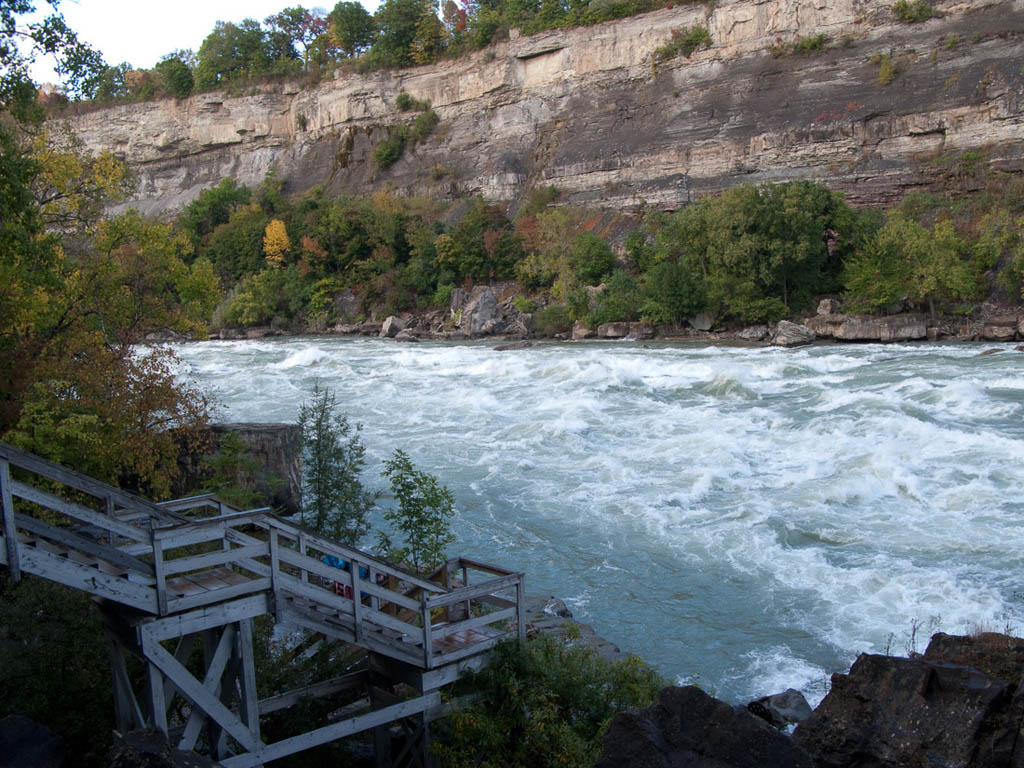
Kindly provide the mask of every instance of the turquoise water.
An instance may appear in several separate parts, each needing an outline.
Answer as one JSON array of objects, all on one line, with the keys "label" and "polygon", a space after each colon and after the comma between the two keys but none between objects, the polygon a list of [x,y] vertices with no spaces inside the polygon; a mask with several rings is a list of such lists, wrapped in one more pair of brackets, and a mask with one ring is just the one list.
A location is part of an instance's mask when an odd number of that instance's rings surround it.
[{"label": "turquoise water", "polygon": [[979,358],[975,345],[828,346],[793,349],[658,344],[541,344],[525,350],[496,353],[493,344],[403,344],[373,339],[310,338],[193,344],[178,347],[186,371],[224,406],[218,418],[227,421],[294,421],[315,380],[334,389],[350,418],[361,423],[370,461],[366,484],[381,486],[380,461],[398,446],[452,489],[458,504],[453,552],[526,571],[528,592],[561,596],[579,619],[680,682],[697,682],[727,700],[740,701],[793,686],[820,700],[832,672],[845,671],[859,652],[906,652],[916,622],[919,638],[933,630],[1024,629],[1024,355],[1006,344],[1000,353]]}]

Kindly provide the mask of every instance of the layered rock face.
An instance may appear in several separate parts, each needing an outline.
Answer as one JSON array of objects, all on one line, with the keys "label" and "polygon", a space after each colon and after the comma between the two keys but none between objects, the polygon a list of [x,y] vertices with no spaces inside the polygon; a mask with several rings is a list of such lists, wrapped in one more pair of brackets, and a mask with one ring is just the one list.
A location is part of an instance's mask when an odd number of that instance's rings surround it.
[{"label": "layered rock face", "polygon": [[[166,101],[112,108],[71,119],[90,149],[109,149],[128,162],[140,181],[134,206],[147,213],[175,212],[207,187],[228,176],[251,186],[274,170],[293,193],[321,184],[330,193],[364,194],[380,189],[450,198],[479,194],[494,200],[518,201],[532,187],[555,185],[569,202],[629,210],[643,202],[671,210],[697,197],[738,183],[814,178],[843,191],[855,203],[888,203],[912,188],[954,183],[968,189],[978,168],[1024,170],[1024,118],[1022,114],[1023,0],[939,0],[942,17],[911,25],[895,21],[889,0],[720,0],[712,7],[688,3],[620,21],[511,39],[473,55],[427,67],[362,75],[344,71],[312,88],[277,84],[250,95],[202,94],[180,102]],[[442,120],[436,131],[388,169],[376,168],[371,151],[392,126],[412,119],[395,107],[395,97],[401,92],[430,101]],[[676,28],[706,26],[713,45],[692,55],[659,63],[654,53]],[[792,53],[793,41],[827,34],[828,48],[815,56]]]}]

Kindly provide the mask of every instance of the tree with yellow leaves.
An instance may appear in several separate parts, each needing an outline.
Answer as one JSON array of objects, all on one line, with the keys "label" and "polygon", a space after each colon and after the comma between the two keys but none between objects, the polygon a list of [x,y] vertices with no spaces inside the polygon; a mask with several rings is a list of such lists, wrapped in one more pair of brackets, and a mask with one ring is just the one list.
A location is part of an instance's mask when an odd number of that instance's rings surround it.
[{"label": "tree with yellow leaves", "polygon": [[290,250],[291,245],[284,222],[279,219],[273,219],[266,225],[264,236],[264,252],[266,261],[269,266],[276,269],[283,269],[286,265],[286,257]]}]

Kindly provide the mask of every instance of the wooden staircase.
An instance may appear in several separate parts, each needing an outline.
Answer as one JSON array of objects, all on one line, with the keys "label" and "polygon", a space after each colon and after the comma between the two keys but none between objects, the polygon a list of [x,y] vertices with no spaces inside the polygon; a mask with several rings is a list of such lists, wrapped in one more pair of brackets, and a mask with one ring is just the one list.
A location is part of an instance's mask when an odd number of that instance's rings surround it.
[{"label": "wooden staircase", "polygon": [[[194,749],[205,732],[207,749],[226,766],[255,766],[365,729],[376,729],[379,765],[390,764],[383,744],[388,724],[401,720],[421,743],[406,754],[422,765],[429,718],[443,710],[438,691],[468,667],[478,667],[489,649],[507,637],[525,638],[523,575],[460,557],[449,561],[430,576],[412,573],[261,509],[239,512],[209,494],[157,504],[0,442],[0,562],[16,581],[25,572],[87,592],[99,601],[111,650],[118,728],[157,727],[175,739],[180,749]],[[281,621],[366,649],[375,681],[390,677],[412,685],[419,695],[398,702],[378,684],[375,708],[273,744],[264,744],[259,737],[259,716],[295,702],[302,695],[329,695],[354,682],[324,681],[310,689],[258,700],[252,660],[251,620],[268,612]],[[126,652],[142,658],[147,668],[147,692],[137,697],[127,673]],[[184,666],[198,637],[203,637],[204,673],[197,678]],[[175,695],[188,701],[192,712],[184,724],[167,721]],[[409,729],[410,716],[419,724]]]}]

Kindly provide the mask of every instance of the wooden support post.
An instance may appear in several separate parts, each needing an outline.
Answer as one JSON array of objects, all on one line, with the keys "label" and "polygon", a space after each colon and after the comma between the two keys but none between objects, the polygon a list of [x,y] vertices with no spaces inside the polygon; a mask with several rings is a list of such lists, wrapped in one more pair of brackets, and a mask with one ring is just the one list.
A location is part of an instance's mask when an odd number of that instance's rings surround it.
[{"label": "wooden support post", "polygon": [[241,666],[238,677],[240,692],[240,712],[242,721],[249,729],[256,739],[260,739],[260,725],[259,718],[260,712],[255,675],[253,642],[252,637],[252,619],[245,619],[237,623],[237,659]]},{"label": "wooden support post", "polygon": [[164,682],[160,669],[147,659],[146,667],[150,709],[149,727],[162,731],[166,736],[168,733],[166,699],[164,693]]},{"label": "wooden support post", "polygon": [[271,566],[271,582],[273,597],[273,608],[276,620],[282,620],[284,613],[284,599],[280,581],[280,572],[279,545],[278,532],[276,528],[271,528],[269,532],[269,543]]},{"label": "wooden support post", "polygon": [[[115,515],[115,503],[112,495],[108,494],[105,499],[106,505],[106,512],[107,516],[113,519]],[[113,547],[117,547],[117,533],[113,530],[108,530],[108,542]]]},{"label": "wooden support post", "polygon": [[354,634],[356,643],[361,645],[363,631],[362,622],[363,612],[361,582],[359,575],[359,562],[354,559],[350,561],[353,603],[354,621]]},{"label": "wooden support post", "polygon": [[108,648],[111,665],[115,710],[115,721],[118,731],[124,733],[145,727],[145,718],[134,694],[127,670],[124,654],[124,648],[110,629],[104,626],[104,630],[108,643]]},{"label": "wooden support post", "polygon": [[[462,568],[462,586],[465,587],[469,586],[468,568],[464,565]],[[471,616],[471,604],[469,600],[466,600],[464,604],[465,616],[464,618],[469,619]]]},{"label": "wooden support post", "polygon": [[163,557],[163,544],[162,540],[157,538],[154,530],[152,534],[153,562],[158,614],[164,616],[168,614],[168,601],[166,585],[165,567]]},{"label": "wooden support post", "polygon": [[426,602],[426,598],[424,596],[423,612],[422,610],[423,620],[423,638],[424,662],[426,669],[431,669],[433,665],[432,652],[432,639],[431,610]]},{"label": "wooden support post", "polygon": [[[307,537],[301,531],[298,536],[298,550],[300,555],[307,556],[308,544]],[[303,582],[308,582],[308,572],[306,569],[302,569],[300,576]]]},{"label": "wooden support post", "polygon": [[517,635],[520,643],[525,642],[526,638],[525,611],[525,584],[524,586],[525,575],[521,574],[516,586],[516,601]]},{"label": "wooden support post", "polygon": [[9,463],[6,459],[0,459],[0,504],[2,504],[2,514],[3,530],[6,546],[7,563],[11,580],[17,582],[21,577],[21,569],[18,548],[17,532],[15,524],[13,498],[11,490],[11,483]]}]

